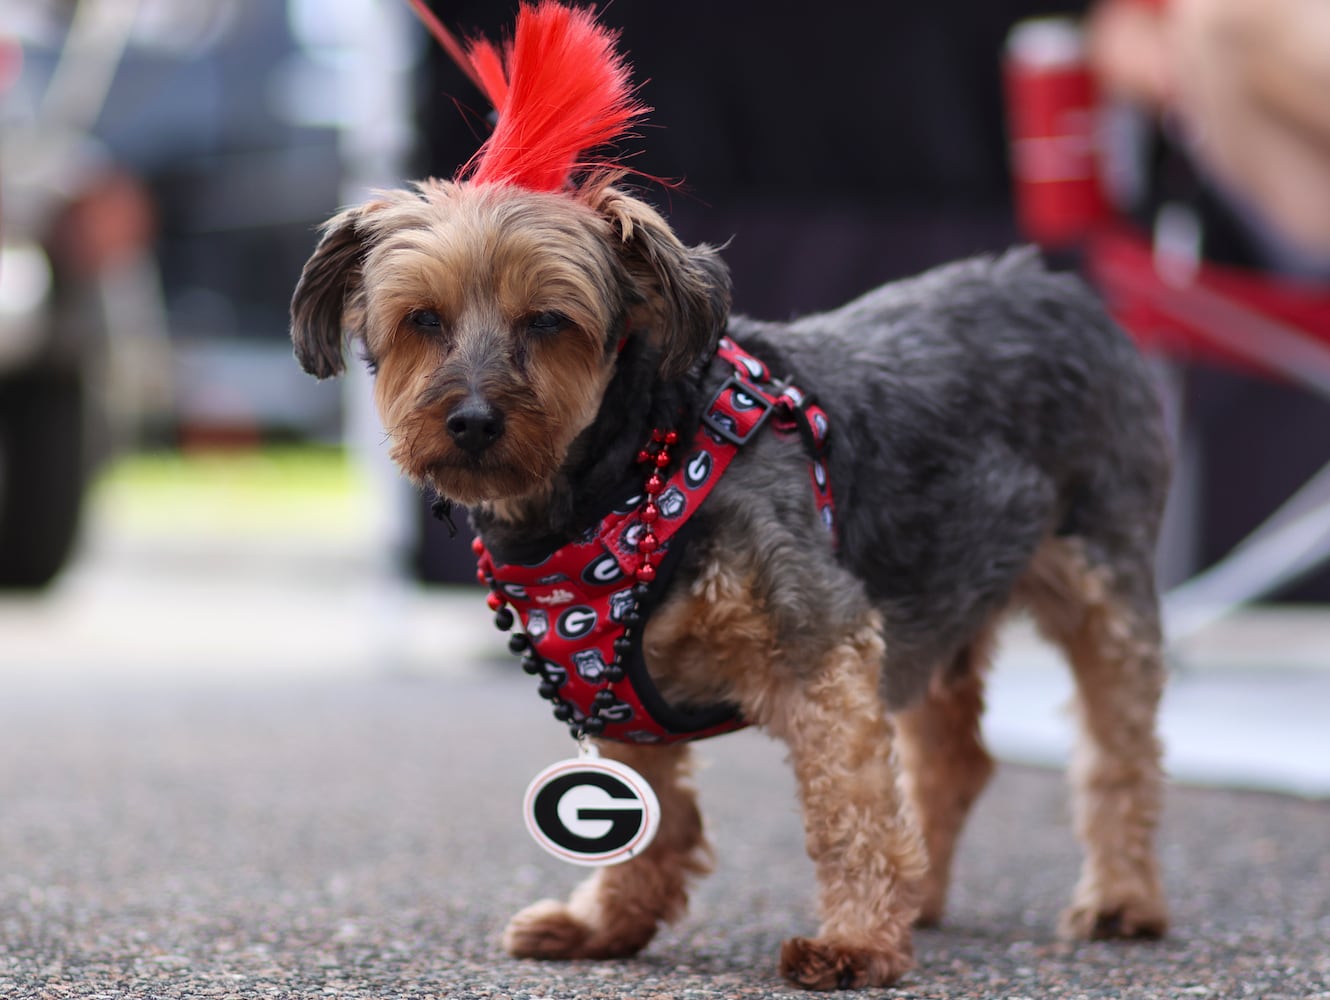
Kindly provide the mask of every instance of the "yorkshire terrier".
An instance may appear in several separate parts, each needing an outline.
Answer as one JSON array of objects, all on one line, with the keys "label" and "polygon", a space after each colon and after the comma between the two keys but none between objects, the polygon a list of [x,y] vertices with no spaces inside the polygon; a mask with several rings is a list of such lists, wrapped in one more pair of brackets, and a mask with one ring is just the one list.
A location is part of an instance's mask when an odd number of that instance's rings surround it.
[{"label": "yorkshire terrier", "polygon": [[[974,259],[881,287],[836,310],[780,324],[731,315],[729,274],[715,247],[684,245],[659,213],[624,187],[625,170],[583,156],[641,116],[613,37],[584,12],[546,2],[523,11],[506,50],[474,42],[462,61],[499,110],[495,134],[457,178],[384,193],[331,218],[292,298],[292,335],[298,361],[320,379],[343,372],[346,336],[364,353],[393,458],[410,478],[468,511],[495,609],[517,603],[526,629],[513,640],[563,720],[648,777],[664,814],[655,843],[628,862],[599,870],[564,902],[543,900],[514,916],[503,938],[513,956],[601,959],[635,954],[686,907],[689,880],[708,871],[709,849],[691,784],[688,737],[751,723],[787,744],[819,888],[820,930],[783,943],[779,969],[794,984],[817,989],[889,985],[912,965],[911,928],[941,919],[957,835],[995,766],[980,738],[984,675],[1001,621],[1021,609],[1065,652],[1076,681],[1080,744],[1070,771],[1076,832],[1085,850],[1082,874],[1060,928],[1073,939],[1159,936],[1167,921],[1154,842],[1162,801],[1156,714],[1165,677],[1153,557],[1170,464],[1158,403],[1143,359],[1076,278],[1047,271],[1031,251]],[[600,619],[577,578],[540,568],[571,545],[587,572],[615,590]],[[597,92],[598,110],[549,108],[539,95],[577,95]],[[710,473],[704,502],[685,512],[700,473]]]}]

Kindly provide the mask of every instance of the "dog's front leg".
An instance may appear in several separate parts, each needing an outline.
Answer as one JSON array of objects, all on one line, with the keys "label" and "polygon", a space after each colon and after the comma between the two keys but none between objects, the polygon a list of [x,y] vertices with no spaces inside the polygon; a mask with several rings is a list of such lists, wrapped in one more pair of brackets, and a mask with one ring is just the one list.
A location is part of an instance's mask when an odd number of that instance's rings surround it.
[{"label": "dog's front leg", "polygon": [[642,854],[616,866],[602,868],[576,888],[568,901],[542,900],[519,912],[506,927],[503,943],[507,951],[517,957],[556,959],[621,957],[635,954],[650,942],[662,922],[676,920],[687,908],[687,879],[710,871],[710,850],[704,836],[695,792],[690,783],[691,756],[687,746],[651,747],[597,741],[603,755],[626,763],[644,776],[656,792],[661,808],[661,824],[654,841]]},{"label": "dog's front leg", "polygon": [[773,698],[770,730],[788,743],[802,801],[808,853],[816,865],[822,926],[817,937],[786,940],[781,952],[780,970],[791,982],[812,989],[853,988],[888,985],[912,965],[911,926],[919,912],[920,884],[927,868],[926,850],[905,799],[899,790],[892,744],[893,730],[877,688],[883,649],[878,631],[870,626],[836,646],[820,663],[815,674]]}]

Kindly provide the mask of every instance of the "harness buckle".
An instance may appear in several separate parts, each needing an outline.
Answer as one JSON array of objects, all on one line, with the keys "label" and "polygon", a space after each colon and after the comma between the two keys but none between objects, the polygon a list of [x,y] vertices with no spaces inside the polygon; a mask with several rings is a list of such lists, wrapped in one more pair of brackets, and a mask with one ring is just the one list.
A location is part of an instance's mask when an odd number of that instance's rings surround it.
[{"label": "harness buckle", "polygon": [[[715,437],[741,447],[759,430],[771,415],[776,405],[753,386],[736,375],[732,374],[721,386],[702,416],[702,423]],[[738,414],[755,409],[762,410],[754,422],[745,422],[746,426],[742,431],[737,420],[726,409]],[[722,400],[728,391],[732,391],[729,407],[723,407]]]}]

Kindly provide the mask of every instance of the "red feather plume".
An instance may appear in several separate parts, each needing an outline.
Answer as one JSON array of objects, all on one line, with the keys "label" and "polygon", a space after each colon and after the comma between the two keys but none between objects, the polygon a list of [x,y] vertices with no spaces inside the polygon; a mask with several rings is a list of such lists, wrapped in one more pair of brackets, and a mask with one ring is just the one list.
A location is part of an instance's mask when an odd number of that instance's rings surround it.
[{"label": "red feather plume", "polygon": [[553,0],[521,5],[513,38],[500,50],[487,40],[473,41],[465,50],[419,0],[408,0],[434,36],[495,107],[499,119],[491,136],[458,176],[476,183],[504,183],[539,191],[563,191],[577,172],[617,169],[612,160],[585,155],[624,136],[649,109],[635,98],[628,65],[616,49],[617,33],[598,24],[590,11],[567,7]]}]

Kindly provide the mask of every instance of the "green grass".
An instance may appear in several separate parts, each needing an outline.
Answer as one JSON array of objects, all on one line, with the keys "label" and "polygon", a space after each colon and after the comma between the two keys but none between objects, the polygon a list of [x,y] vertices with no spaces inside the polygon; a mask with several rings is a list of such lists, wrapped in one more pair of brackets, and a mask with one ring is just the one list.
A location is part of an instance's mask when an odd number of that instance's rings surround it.
[{"label": "green grass", "polygon": [[133,454],[119,459],[102,473],[93,491],[93,507],[119,527],[138,532],[196,532],[225,534],[296,535],[341,534],[363,525],[370,500],[367,480],[344,450],[325,447],[282,446],[241,450],[188,453],[162,451]]}]

